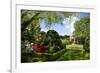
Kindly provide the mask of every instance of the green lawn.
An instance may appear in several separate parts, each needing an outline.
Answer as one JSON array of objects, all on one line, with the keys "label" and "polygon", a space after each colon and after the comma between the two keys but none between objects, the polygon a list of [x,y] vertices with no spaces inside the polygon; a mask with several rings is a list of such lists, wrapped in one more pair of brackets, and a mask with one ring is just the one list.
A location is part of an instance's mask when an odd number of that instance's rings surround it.
[{"label": "green lawn", "polygon": [[85,52],[84,48],[83,50],[83,45],[75,44],[71,44],[73,45],[66,45],[66,49],[65,47],[66,51],[61,57],[60,56],[58,60],[60,61],[61,60],[65,61],[66,60],[87,60],[91,57],[90,56],[88,52]]},{"label": "green lawn", "polygon": [[83,47],[83,45],[75,44],[71,44],[73,45],[66,45],[66,49],[77,50],[84,50]]}]

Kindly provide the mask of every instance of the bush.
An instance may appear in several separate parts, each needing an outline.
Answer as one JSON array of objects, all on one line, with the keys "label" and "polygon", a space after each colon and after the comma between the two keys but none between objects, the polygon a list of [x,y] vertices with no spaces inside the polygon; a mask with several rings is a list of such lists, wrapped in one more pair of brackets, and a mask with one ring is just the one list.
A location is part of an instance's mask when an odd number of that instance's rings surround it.
[{"label": "bush", "polygon": [[49,48],[48,52],[53,53],[58,51],[62,49],[63,47],[62,42],[58,33],[54,30],[51,30],[47,31],[47,33],[45,37],[44,44],[45,46],[46,44]]}]

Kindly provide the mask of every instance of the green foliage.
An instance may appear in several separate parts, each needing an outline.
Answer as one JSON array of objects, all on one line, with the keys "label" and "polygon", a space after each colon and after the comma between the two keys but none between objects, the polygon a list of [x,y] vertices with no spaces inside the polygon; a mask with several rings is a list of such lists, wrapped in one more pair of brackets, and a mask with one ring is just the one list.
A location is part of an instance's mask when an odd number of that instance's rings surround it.
[{"label": "green foliage", "polygon": [[31,22],[33,22],[37,20],[37,19],[41,20],[39,21],[40,23],[43,19],[45,21],[47,29],[48,27],[49,29],[51,25],[54,25],[54,23],[61,23],[62,25],[62,20],[63,22],[64,18],[68,17],[67,18],[71,16],[75,15],[75,13],[67,12],[59,12],[53,11],[55,12],[51,11],[42,11],[28,10],[21,10],[21,27],[22,33],[27,27],[27,26],[31,24]]},{"label": "green foliage", "polygon": [[60,36],[61,38],[61,42],[62,40],[63,47],[67,47],[65,46],[68,45],[71,43],[69,37],[70,36],[65,35],[64,36]]},{"label": "green foliage", "polygon": [[[84,49],[87,50],[88,50],[89,46],[89,39],[90,41],[89,36],[90,33],[89,28],[90,30],[89,25],[90,27],[89,21],[89,17],[83,18],[79,21],[78,20],[75,24],[75,29],[74,34],[75,38],[82,39],[81,41],[83,45],[74,45],[76,44],[72,45],[71,45],[69,36],[65,35],[66,36],[61,36],[54,30],[50,30],[46,32],[40,31],[41,30],[40,25],[40,24],[43,20],[45,23],[46,28],[49,28],[49,30],[51,26],[57,23],[60,23],[62,26],[62,21],[66,18],[70,18],[76,13],[68,12],[64,12],[48,11],[43,11],[27,10],[21,10],[21,61],[22,63],[31,62],[38,62],[53,61],[57,61],[74,60],[85,60],[89,59],[90,55],[89,56],[89,52],[84,51],[83,47],[88,49]],[[40,53],[35,52],[31,51],[28,51],[26,50],[31,48],[31,43],[40,44],[40,45],[44,45],[48,46],[48,50],[46,52]]]},{"label": "green foliage", "polygon": [[[81,19],[74,24],[75,31],[74,32],[74,36],[79,37],[87,37],[89,35],[90,31],[90,17],[85,17]],[[79,36],[79,34],[80,34],[80,35]]]},{"label": "green foliage", "polygon": [[86,60],[90,58],[89,53],[84,51],[83,46],[84,45],[77,45],[73,44],[75,45],[67,45],[66,47],[66,51],[59,59],[58,57],[58,61],[62,61],[61,60],[63,61],[68,60]]},{"label": "green foliage", "polygon": [[49,51],[47,51],[53,53],[58,51],[62,49],[63,48],[62,41],[61,42],[60,37],[58,33],[54,30],[49,30],[46,35],[44,42],[44,44],[48,45],[49,49]]},{"label": "green foliage", "polygon": [[[43,11],[29,10],[23,10],[22,8],[21,13],[21,47],[22,49],[20,50],[26,50],[27,47],[26,46],[28,42],[28,44],[35,42],[33,43],[38,43],[43,44],[44,39],[45,35],[44,34],[44,37],[40,31],[41,27],[40,29],[40,23],[43,19],[45,21],[46,25],[46,27],[50,27],[50,26],[55,24],[53,23],[62,23],[62,20],[64,20],[64,18],[68,17],[73,15],[75,13],[67,12],[57,12],[53,11],[55,12],[51,11]],[[27,43],[25,43],[26,42],[27,40]]]},{"label": "green foliage", "polygon": [[35,58],[36,54],[33,52],[29,52],[31,53],[26,52],[22,52],[21,55],[21,62],[25,63],[23,62],[27,63],[25,62],[31,62],[32,57],[34,56]]},{"label": "green foliage", "polygon": [[73,34],[73,36],[77,39],[75,40],[79,40],[77,41],[81,44],[83,44],[84,49],[89,52],[90,48],[89,46],[90,42],[90,17],[85,17],[81,19],[74,24],[75,30]]},{"label": "green foliage", "polygon": [[62,61],[69,60],[82,60],[83,57],[81,57],[82,55],[80,51],[73,50],[75,51],[71,50],[67,50],[67,52],[57,60],[64,60]]}]

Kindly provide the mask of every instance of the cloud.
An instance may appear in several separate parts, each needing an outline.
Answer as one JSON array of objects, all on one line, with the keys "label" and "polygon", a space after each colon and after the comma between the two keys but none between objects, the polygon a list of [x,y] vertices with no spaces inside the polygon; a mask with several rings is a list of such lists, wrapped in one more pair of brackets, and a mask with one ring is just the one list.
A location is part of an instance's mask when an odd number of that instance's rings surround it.
[{"label": "cloud", "polygon": [[63,24],[69,24],[70,22],[70,18],[66,18],[63,20]]},{"label": "cloud", "polygon": [[72,17],[70,25],[71,25],[71,36],[74,30],[75,30],[74,27],[74,23],[80,19],[77,17]]},{"label": "cloud", "polygon": [[48,30],[47,29],[43,29],[42,27],[41,31],[47,32]]}]

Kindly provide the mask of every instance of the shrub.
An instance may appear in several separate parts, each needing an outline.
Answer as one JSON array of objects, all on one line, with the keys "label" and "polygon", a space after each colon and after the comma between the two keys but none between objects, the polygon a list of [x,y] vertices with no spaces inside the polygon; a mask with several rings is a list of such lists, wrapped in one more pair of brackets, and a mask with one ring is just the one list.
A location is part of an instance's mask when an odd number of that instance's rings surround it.
[{"label": "shrub", "polygon": [[49,48],[48,52],[49,52],[53,53],[58,51],[62,49],[63,47],[62,42],[58,33],[54,30],[51,30],[47,31],[47,33],[45,37],[44,44],[48,46]]}]

